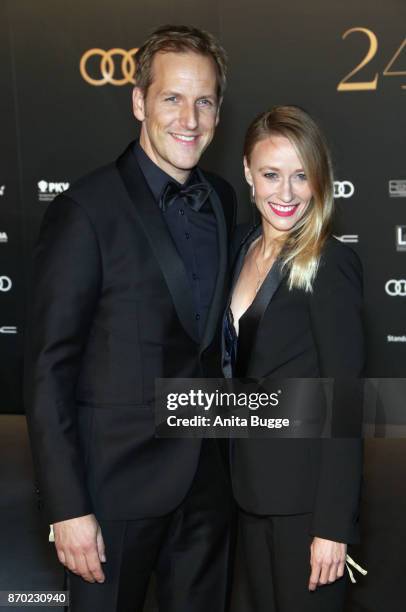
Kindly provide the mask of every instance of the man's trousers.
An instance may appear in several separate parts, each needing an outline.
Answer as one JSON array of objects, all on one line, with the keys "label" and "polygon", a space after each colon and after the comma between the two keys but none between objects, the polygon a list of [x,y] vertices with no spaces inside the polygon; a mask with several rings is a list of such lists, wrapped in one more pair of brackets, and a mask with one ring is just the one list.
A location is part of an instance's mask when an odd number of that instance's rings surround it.
[{"label": "man's trousers", "polygon": [[197,472],[188,494],[180,505],[172,512],[162,517],[123,521],[99,521],[105,544],[107,561],[102,565],[106,578],[103,584],[89,583],[71,572],[67,572],[67,587],[70,593],[70,612],[142,612],[150,577],[154,572],[156,579],[156,591],[159,612],[224,612],[228,606],[231,561],[230,556],[233,522],[233,506],[230,487],[216,440],[203,440]]}]

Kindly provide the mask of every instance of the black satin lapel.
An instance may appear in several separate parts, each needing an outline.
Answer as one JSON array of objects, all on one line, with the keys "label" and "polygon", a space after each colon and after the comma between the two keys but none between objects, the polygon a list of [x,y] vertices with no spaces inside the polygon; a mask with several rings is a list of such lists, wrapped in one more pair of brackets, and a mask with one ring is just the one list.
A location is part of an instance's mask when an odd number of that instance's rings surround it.
[{"label": "black satin lapel", "polygon": [[249,343],[249,348],[244,346],[244,342],[238,348],[238,369],[245,372],[249,377],[249,366],[251,358],[255,351],[255,347],[258,330],[265,312],[269,304],[280,285],[285,275],[282,271],[280,262],[276,261],[267,276],[260,288],[254,301],[240,320],[239,324],[241,337],[245,338]]},{"label": "black satin lapel", "polygon": [[276,261],[273,265],[267,276],[261,286],[252,305],[251,305],[248,319],[255,321],[256,328],[251,327],[251,332],[256,333],[265,311],[273,296],[282,281],[283,275],[280,262]]},{"label": "black satin lapel", "polygon": [[233,292],[234,289],[240,275],[244,262],[245,257],[249,248],[251,244],[262,232],[262,228],[259,224],[259,226],[252,228],[242,241],[240,246],[238,252],[232,272],[232,277],[231,288],[228,302],[228,306],[230,304]]},{"label": "black satin lapel", "polygon": [[[222,205],[219,196],[212,186],[212,191],[210,195],[210,200],[217,222],[217,234],[219,250],[219,262],[216,282],[212,300],[208,314],[200,350],[203,351],[211,342],[215,333],[218,324],[219,318],[222,313],[226,297],[226,277],[228,265],[228,238],[227,227]],[[201,181],[208,183],[202,172],[197,168],[197,173]]]},{"label": "black satin lapel", "polygon": [[153,198],[130,145],[130,146],[117,161],[117,167],[129,195],[134,205],[134,210],[147,237],[165,279],[180,321],[187,332],[195,341],[199,341],[191,294],[191,290],[183,262],[178,252],[163,218],[160,210]]},{"label": "black satin lapel", "polygon": [[[246,254],[251,244],[262,232],[262,228],[260,225],[250,229],[248,233],[244,237],[240,244],[236,249],[237,254],[231,274],[231,286],[222,319],[222,330],[224,330],[225,324],[225,319],[227,316],[227,312],[230,306],[234,289],[242,269]],[[225,347],[224,344],[224,333],[222,333],[222,355],[224,356]]]}]

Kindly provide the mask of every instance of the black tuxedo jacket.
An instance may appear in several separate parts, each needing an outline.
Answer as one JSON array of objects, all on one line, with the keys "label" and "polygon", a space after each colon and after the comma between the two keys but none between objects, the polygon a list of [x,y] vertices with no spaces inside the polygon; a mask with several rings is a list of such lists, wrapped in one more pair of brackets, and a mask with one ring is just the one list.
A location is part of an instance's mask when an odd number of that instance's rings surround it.
[{"label": "black tuxedo jacket", "polygon": [[199,178],[213,186],[211,201],[217,221],[219,248],[219,265],[214,295],[203,339],[198,338],[191,293],[183,263],[139,167],[130,146],[119,159],[82,179],[50,205],[44,218],[35,254],[34,286],[27,353],[26,407],[30,434],[42,501],[50,523],[93,512],[104,519],[130,519],[163,515],[179,505],[190,486],[197,466],[200,449],[199,440],[154,439],[154,378],[218,376],[220,367],[218,322],[227,294],[228,245],[235,214],[235,196],[231,187],[217,176],[198,170]]},{"label": "black tuxedo jacket", "polygon": [[[362,316],[362,271],[359,259],[355,253],[334,238],[330,238],[325,245],[312,293],[297,289],[289,290],[286,277],[276,264],[262,286],[254,302],[240,320],[236,369],[234,376],[258,378],[335,378],[333,411],[348,410],[350,405],[361,412],[361,380],[364,362],[364,340]],[[248,440],[240,439],[233,441],[232,464],[233,489],[238,503],[246,511],[261,515],[280,514],[313,513],[312,535],[349,543],[357,540],[357,522],[362,464],[362,443],[356,438],[335,438],[331,439],[266,439]],[[234,285],[241,270],[244,258],[250,244],[262,231],[257,227],[244,241],[237,258],[234,275]]]}]

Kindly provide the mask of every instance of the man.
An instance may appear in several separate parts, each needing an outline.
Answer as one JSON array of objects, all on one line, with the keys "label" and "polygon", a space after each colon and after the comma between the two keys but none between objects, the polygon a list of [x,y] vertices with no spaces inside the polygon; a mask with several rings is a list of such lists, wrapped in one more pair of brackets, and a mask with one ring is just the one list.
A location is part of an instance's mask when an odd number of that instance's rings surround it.
[{"label": "man", "polygon": [[224,90],[226,63],[224,51],[209,33],[185,26],[164,26],[153,33],[137,53],[136,85],[133,94],[134,115],[141,123],[140,138],[115,162],[85,177],[51,204],[45,215],[35,256],[34,295],[28,365],[27,415],[43,505],[54,531],[58,558],[67,568],[72,612],[141,611],[151,572],[156,571],[159,606],[163,612],[222,612],[226,606],[230,507],[225,471],[215,441],[154,439],[154,384],[156,377],[197,377],[220,374],[218,323],[223,307],[226,288],[227,246],[234,222],[236,196],[226,181],[198,169],[199,158],[213,138]]}]

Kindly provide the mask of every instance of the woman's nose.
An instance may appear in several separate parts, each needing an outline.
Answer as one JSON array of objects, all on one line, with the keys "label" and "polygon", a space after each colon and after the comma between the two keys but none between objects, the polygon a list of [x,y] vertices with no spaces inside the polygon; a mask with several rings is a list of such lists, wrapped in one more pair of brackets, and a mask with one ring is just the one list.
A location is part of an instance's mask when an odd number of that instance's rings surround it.
[{"label": "woman's nose", "polygon": [[280,199],[284,202],[288,203],[289,202],[293,199],[293,192],[290,180],[286,179],[287,180],[283,180],[280,186],[279,195]]}]

